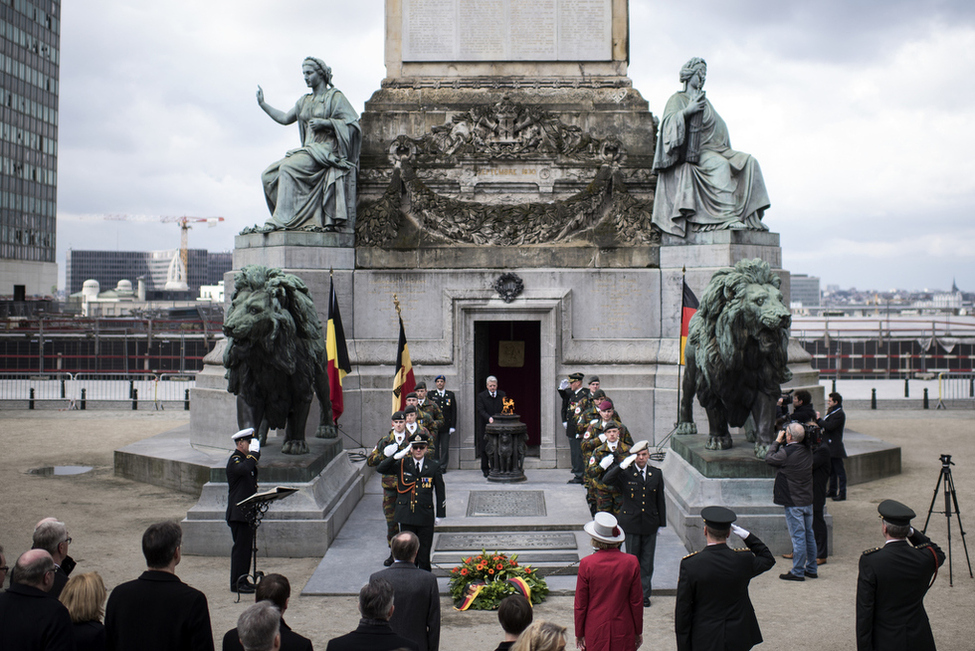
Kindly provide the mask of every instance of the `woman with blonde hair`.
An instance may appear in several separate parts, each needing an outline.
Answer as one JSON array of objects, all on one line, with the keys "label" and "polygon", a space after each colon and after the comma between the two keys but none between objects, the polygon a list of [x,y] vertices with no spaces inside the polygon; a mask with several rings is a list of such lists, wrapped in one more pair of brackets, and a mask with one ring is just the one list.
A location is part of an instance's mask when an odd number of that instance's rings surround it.
[{"label": "woman with blonde hair", "polygon": [[511,648],[511,651],[566,651],[566,628],[545,620],[540,620],[535,622],[522,632],[518,639]]},{"label": "woman with blonde hair", "polygon": [[71,577],[65,586],[59,598],[69,612],[73,626],[77,651],[106,651],[106,632],[102,622],[107,593],[103,580],[96,571]]}]

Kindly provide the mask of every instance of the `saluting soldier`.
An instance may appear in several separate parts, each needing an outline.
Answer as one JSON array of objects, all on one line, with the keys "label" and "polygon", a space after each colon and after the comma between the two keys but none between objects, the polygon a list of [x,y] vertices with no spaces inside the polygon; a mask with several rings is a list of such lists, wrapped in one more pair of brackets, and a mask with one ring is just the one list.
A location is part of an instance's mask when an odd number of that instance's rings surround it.
[{"label": "saluting soldier", "polygon": [[[632,446],[633,440],[627,428],[622,423],[611,401],[606,398],[597,405],[596,417],[589,421],[585,427],[585,431],[582,437],[580,446],[585,459],[590,459],[597,448],[606,442],[605,430],[609,423],[616,423],[620,430],[620,440],[624,441],[628,446]],[[596,505],[597,490],[593,484],[592,474],[587,470],[584,481],[587,493],[587,501],[593,514],[597,510]]]},{"label": "saluting soldier", "polygon": [[438,433],[439,441],[438,451],[442,472],[446,472],[449,460],[449,450],[450,438],[456,430],[457,418],[457,406],[455,394],[445,388],[446,379],[444,375],[438,375],[435,380],[436,389],[428,394],[429,398],[439,406],[443,415],[443,430]]},{"label": "saluting soldier", "polygon": [[666,512],[662,471],[649,464],[650,454],[648,440],[640,440],[630,450],[630,455],[618,464],[613,465],[603,474],[602,483],[618,488],[622,498],[618,521],[626,536],[626,552],[639,558],[644,607],[650,607],[651,586],[654,567],[655,544],[658,528],[666,526]]},{"label": "saluting soldier", "polygon": [[393,476],[396,482],[395,519],[400,531],[412,531],[419,537],[420,547],[416,562],[418,568],[431,570],[430,558],[434,528],[439,519],[445,517],[445,488],[439,464],[436,460],[424,458],[428,448],[428,437],[423,431],[410,436],[408,446],[383,460],[377,468],[377,472]]},{"label": "saluting soldier", "polygon": [[419,411],[429,413],[429,422],[425,421],[422,423],[431,433],[439,439],[440,435],[444,430],[445,419],[442,411],[437,403],[429,398],[429,394],[425,382],[420,382],[415,387],[415,392],[418,398],[417,407]]},{"label": "saluting soldier", "polygon": [[922,533],[913,529],[909,523],[916,515],[912,509],[895,500],[884,500],[877,508],[883,523],[881,530],[886,540],[885,546],[865,551],[860,559],[856,603],[856,634],[858,651],[932,651],[936,648],[930,624],[923,605],[923,599],[945,558],[941,549]]},{"label": "saluting soldier", "polygon": [[231,591],[243,593],[254,593],[255,585],[248,580],[251,565],[254,530],[243,509],[236,505],[257,492],[258,462],[260,458],[260,441],[254,436],[254,428],[246,428],[235,433],[232,437],[236,448],[228,460],[226,471],[229,493],[225,518],[231,530],[233,542],[231,554]]},{"label": "saluting soldier", "polygon": [[584,483],[584,457],[580,448],[581,436],[585,427],[579,419],[581,412],[580,403],[588,398],[590,392],[582,386],[583,373],[572,373],[561,381],[558,388],[562,401],[560,416],[569,441],[572,477],[567,483]]},{"label": "saluting soldier", "polygon": [[629,454],[630,446],[620,441],[620,427],[614,420],[605,425],[604,433],[606,440],[592,454],[587,465],[587,477],[590,481],[595,503],[592,507],[597,512],[608,512],[617,515],[620,509],[622,497],[618,487],[605,484],[602,480],[602,475],[612,464],[622,462]]},{"label": "saluting soldier", "polygon": [[[744,651],[763,641],[758,621],[748,594],[748,585],[752,578],[770,569],[775,564],[775,558],[759,538],[733,523],[736,517],[733,511],[724,507],[710,506],[700,510],[705,526],[706,547],[683,558],[680,565],[676,599],[675,630],[678,651],[698,651],[702,649],[730,649]],[[731,530],[743,540],[749,549],[732,549],[726,544]]]},{"label": "saluting soldier", "polygon": [[436,424],[430,411],[420,409],[418,396],[416,392],[412,392],[407,395],[405,402],[407,406],[404,411],[407,418],[407,431],[410,436],[414,435],[418,427],[429,436],[429,451],[436,459],[437,441],[437,432],[435,426]]},{"label": "saluting soldier", "polygon": [[[404,449],[408,446],[405,415],[403,411],[396,411],[391,418],[391,429],[389,433],[381,438],[367,458],[367,466],[376,467],[385,459]],[[387,544],[391,543],[392,537],[399,531],[395,521],[396,479],[390,476],[382,476],[381,483],[383,490],[382,506],[387,525]],[[393,562],[392,552],[383,563],[389,567]]]}]

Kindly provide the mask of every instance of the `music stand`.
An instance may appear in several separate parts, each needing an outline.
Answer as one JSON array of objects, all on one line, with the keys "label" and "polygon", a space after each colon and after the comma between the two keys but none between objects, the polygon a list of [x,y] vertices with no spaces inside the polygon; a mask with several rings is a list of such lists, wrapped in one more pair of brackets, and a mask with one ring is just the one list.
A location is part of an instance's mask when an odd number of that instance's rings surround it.
[{"label": "music stand", "polygon": [[252,539],[252,557],[253,575],[243,575],[237,579],[238,589],[242,581],[251,579],[255,585],[264,577],[263,573],[257,571],[257,531],[265,514],[271,503],[296,493],[299,489],[277,486],[270,490],[254,494],[236,504],[243,510],[253,532]]}]

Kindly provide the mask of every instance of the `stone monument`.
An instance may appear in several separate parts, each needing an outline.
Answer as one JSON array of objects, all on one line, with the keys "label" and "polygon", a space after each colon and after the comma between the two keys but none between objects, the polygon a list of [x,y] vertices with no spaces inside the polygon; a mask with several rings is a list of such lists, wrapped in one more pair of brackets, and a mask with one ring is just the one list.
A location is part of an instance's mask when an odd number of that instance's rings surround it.
[{"label": "stone monument", "polygon": [[485,450],[488,455],[490,471],[488,481],[502,483],[515,483],[527,481],[524,471],[525,454],[527,449],[527,429],[514,410],[514,401],[508,398],[503,398],[504,407],[501,414],[495,415],[494,422],[485,426]]}]

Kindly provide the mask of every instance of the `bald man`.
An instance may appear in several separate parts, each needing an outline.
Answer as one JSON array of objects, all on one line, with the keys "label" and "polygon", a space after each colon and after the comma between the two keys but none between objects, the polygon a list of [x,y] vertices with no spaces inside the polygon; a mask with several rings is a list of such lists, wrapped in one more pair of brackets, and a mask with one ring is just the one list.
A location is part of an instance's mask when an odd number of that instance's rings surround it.
[{"label": "bald man", "polygon": [[33,549],[22,554],[15,564],[10,588],[0,595],[0,649],[15,651],[22,649],[44,649],[48,651],[75,651],[74,635],[71,620],[67,610],[60,602],[49,594],[54,586],[56,565],[50,554],[43,549]]}]

